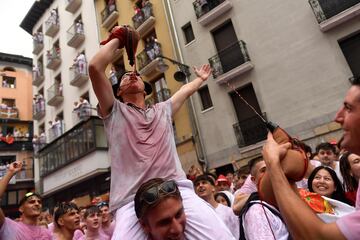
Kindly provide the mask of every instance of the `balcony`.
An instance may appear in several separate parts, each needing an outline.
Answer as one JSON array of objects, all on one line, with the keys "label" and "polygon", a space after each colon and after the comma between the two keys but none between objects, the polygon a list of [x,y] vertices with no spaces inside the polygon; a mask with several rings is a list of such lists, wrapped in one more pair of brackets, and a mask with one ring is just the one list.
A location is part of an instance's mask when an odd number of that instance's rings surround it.
[{"label": "balcony", "polygon": [[157,57],[162,55],[161,46],[161,44],[155,41],[154,41],[150,43],[147,43],[147,45],[143,51],[137,55],[137,61],[139,73],[142,75],[147,75],[154,71],[157,67],[159,62],[163,60]]},{"label": "balcony", "polygon": [[62,84],[56,83],[52,85],[47,91],[48,100],[47,104],[51,106],[57,106],[63,101]]},{"label": "balcony", "polygon": [[309,3],[319,24],[320,30],[324,32],[333,28],[340,24],[350,20],[360,14],[360,0],[341,0],[343,1],[335,0],[309,0]]},{"label": "balcony", "polygon": [[8,141],[6,141],[6,137],[1,137],[0,140],[0,149],[3,151],[16,151],[27,150],[31,151],[33,150],[31,138],[30,137],[24,138],[26,137],[19,139],[21,138],[14,138],[14,140],[12,143],[8,143]]},{"label": "balcony", "polygon": [[22,182],[29,181],[33,181],[34,177],[34,172],[32,167],[23,166],[22,170],[16,174],[16,182]]},{"label": "balcony", "polygon": [[36,55],[40,53],[42,50],[44,46],[43,41],[43,33],[41,32],[36,32],[38,33],[34,33],[33,38],[33,49],[32,53]]},{"label": "balcony", "polygon": [[46,66],[48,69],[55,70],[59,67],[61,63],[60,48],[56,47],[55,46],[52,50],[47,52],[47,64]]},{"label": "balcony", "polygon": [[74,64],[73,66],[69,68],[70,78],[70,85],[77,87],[79,87],[81,86],[88,81],[89,78],[87,70],[87,64],[88,63],[84,62],[83,65]]},{"label": "balcony", "polygon": [[102,10],[101,15],[102,23],[102,27],[108,29],[112,26],[114,25],[118,18],[119,14],[117,10],[117,7],[115,3],[114,4],[108,5],[106,6],[104,10]]},{"label": "balcony", "polygon": [[15,107],[0,107],[0,118],[3,119],[18,119],[19,117],[19,112],[17,108]]},{"label": "balcony", "polygon": [[44,79],[43,69],[42,65],[40,64],[41,66],[39,67],[40,66],[33,67],[33,81],[32,83],[33,85],[38,87],[39,86],[43,83]]},{"label": "balcony", "polygon": [[170,89],[166,88],[162,88],[156,92],[156,99],[155,96],[150,97],[146,98],[146,105],[154,105],[154,104],[168,100],[171,96],[171,92]]},{"label": "balcony", "polygon": [[33,119],[38,121],[45,117],[45,99],[43,98],[38,98],[34,104],[33,105]]},{"label": "balcony", "polygon": [[204,26],[205,26],[224,14],[232,8],[232,3],[228,0],[197,0],[193,2],[193,4],[194,10],[199,23]]},{"label": "balcony", "polygon": [[63,134],[52,142],[44,147],[39,152],[40,176],[44,177],[57,170],[97,150],[107,150],[107,143],[102,120],[94,116],[92,116],[85,121],[80,122],[71,129]]},{"label": "balcony", "polygon": [[257,143],[258,142],[265,140],[267,136],[267,129],[264,123],[260,120],[258,116],[255,116],[239,122],[233,125],[234,131],[237,141],[238,147],[240,148]]},{"label": "balcony", "polygon": [[79,8],[81,6],[82,0],[65,0],[67,5],[66,4],[65,10],[69,12],[74,14]]},{"label": "balcony", "polygon": [[58,32],[60,27],[59,25],[59,21],[57,13],[56,14],[52,14],[45,23],[45,30],[46,28],[45,35],[46,35],[50,37],[54,37],[57,33]]},{"label": "balcony", "polygon": [[97,110],[94,106],[93,108],[88,102],[87,104],[83,104],[78,107],[73,109],[72,114],[73,123],[76,124],[80,122],[85,121],[91,117],[91,116],[95,116],[99,114],[97,114]]},{"label": "balcony", "polygon": [[62,135],[65,131],[65,126],[64,121],[60,121],[53,123],[53,124],[48,130],[48,139],[49,143],[51,142]]},{"label": "balcony", "polygon": [[84,42],[85,38],[83,24],[81,21],[79,21],[75,23],[67,30],[67,45],[74,48],[77,48]]},{"label": "balcony", "polygon": [[250,62],[250,58],[247,51],[246,44],[244,41],[240,40],[240,41],[233,44],[221,51],[217,54],[209,59],[209,63],[213,70],[213,76],[218,84],[222,84],[252,69],[254,65]]},{"label": "balcony", "polygon": [[153,29],[154,24],[155,22],[155,18],[153,14],[153,10],[152,5],[149,1],[147,1],[144,7],[136,14],[132,17],[133,24],[135,29],[139,32],[140,36],[144,36]]}]

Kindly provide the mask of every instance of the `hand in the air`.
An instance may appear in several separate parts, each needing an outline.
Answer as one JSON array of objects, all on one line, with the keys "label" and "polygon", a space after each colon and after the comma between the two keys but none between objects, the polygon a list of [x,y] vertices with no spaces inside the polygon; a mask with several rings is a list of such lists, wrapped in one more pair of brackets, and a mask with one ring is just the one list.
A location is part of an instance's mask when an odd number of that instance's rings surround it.
[{"label": "hand in the air", "polygon": [[212,70],[209,64],[205,64],[203,65],[199,68],[198,68],[194,66],[193,68],[196,75],[204,81],[206,81],[210,75],[212,71]]},{"label": "hand in the air", "polygon": [[8,169],[9,171],[10,172],[14,174],[15,174],[20,171],[21,171],[23,163],[20,161],[17,161],[13,162],[10,164]]}]

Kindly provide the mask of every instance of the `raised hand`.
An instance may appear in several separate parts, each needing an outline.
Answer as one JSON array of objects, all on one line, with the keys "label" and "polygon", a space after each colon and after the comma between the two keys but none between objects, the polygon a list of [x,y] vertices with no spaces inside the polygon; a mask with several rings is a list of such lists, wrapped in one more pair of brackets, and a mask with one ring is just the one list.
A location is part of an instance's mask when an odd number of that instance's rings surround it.
[{"label": "raised hand", "polygon": [[21,171],[23,163],[20,161],[14,161],[16,162],[12,162],[9,166],[8,171],[14,174],[15,174],[20,171]]},{"label": "raised hand", "polygon": [[199,68],[198,68],[194,66],[193,68],[196,75],[204,81],[206,81],[210,75],[212,71],[212,70],[209,64],[205,64],[203,65]]},{"label": "raised hand", "polygon": [[272,134],[269,131],[267,138],[267,140],[262,150],[262,154],[264,158],[265,162],[268,167],[272,165],[272,164],[279,165],[280,165],[280,161],[286,154],[287,150],[291,147],[291,143],[278,144],[274,139]]}]

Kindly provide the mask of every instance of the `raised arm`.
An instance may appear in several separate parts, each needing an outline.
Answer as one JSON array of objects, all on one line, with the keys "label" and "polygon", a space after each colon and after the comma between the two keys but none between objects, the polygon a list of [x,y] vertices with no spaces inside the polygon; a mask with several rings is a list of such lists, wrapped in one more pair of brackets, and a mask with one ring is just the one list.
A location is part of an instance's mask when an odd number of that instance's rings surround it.
[{"label": "raised arm", "polygon": [[105,71],[107,67],[111,62],[119,45],[119,40],[115,38],[110,41],[101,48],[95,55],[91,60],[89,64],[89,73],[93,88],[96,95],[98,99],[101,113],[103,116],[109,114],[115,100],[115,98],[110,81],[106,77]]},{"label": "raised arm", "polygon": [[[5,191],[10,180],[15,174],[21,170],[22,166],[22,162],[20,161],[16,161],[12,163],[11,163],[8,170],[5,175],[1,180],[0,178],[0,199],[2,198]],[[3,224],[5,220],[5,216],[1,208],[0,209],[0,229]]]},{"label": "raised arm", "polygon": [[345,239],[334,221],[334,223],[327,224],[321,221],[316,215],[305,203],[291,188],[289,183],[280,165],[280,160],[285,154],[290,145],[286,144],[281,145],[277,144],[273,138],[271,133],[269,133],[267,141],[263,148],[263,156],[267,166],[266,171],[270,174],[271,182],[278,205],[281,213],[293,238],[298,239]]},{"label": "raised arm", "polygon": [[192,95],[195,91],[197,91],[202,84],[203,82],[207,80],[211,73],[211,69],[209,64],[204,64],[206,65],[203,65],[199,68],[194,67],[194,71],[197,76],[194,80],[184,85],[171,97],[172,107],[172,113],[173,115],[177,112],[188,97]]}]

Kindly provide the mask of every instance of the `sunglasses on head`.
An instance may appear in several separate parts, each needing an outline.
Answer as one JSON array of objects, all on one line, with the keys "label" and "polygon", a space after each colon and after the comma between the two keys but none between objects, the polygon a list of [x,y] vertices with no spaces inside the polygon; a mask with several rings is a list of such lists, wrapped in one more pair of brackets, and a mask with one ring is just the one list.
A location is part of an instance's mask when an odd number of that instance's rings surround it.
[{"label": "sunglasses on head", "polygon": [[28,198],[36,194],[32,192],[29,192],[25,194],[25,197]]},{"label": "sunglasses on head", "polygon": [[98,203],[96,206],[99,208],[106,206],[108,206],[108,203],[103,201],[103,202]]},{"label": "sunglasses on head", "polygon": [[169,181],[167,181],[157,186],[154,186],[150,188],[143,193],[140,198],[140,202],[144,202],[148,204],[149,205],[151,205],[157,202],[160,198],[160,196],[165,196],[176,193],[179,195],[180,195],[178,187],[175,181],[171,180]]}]

